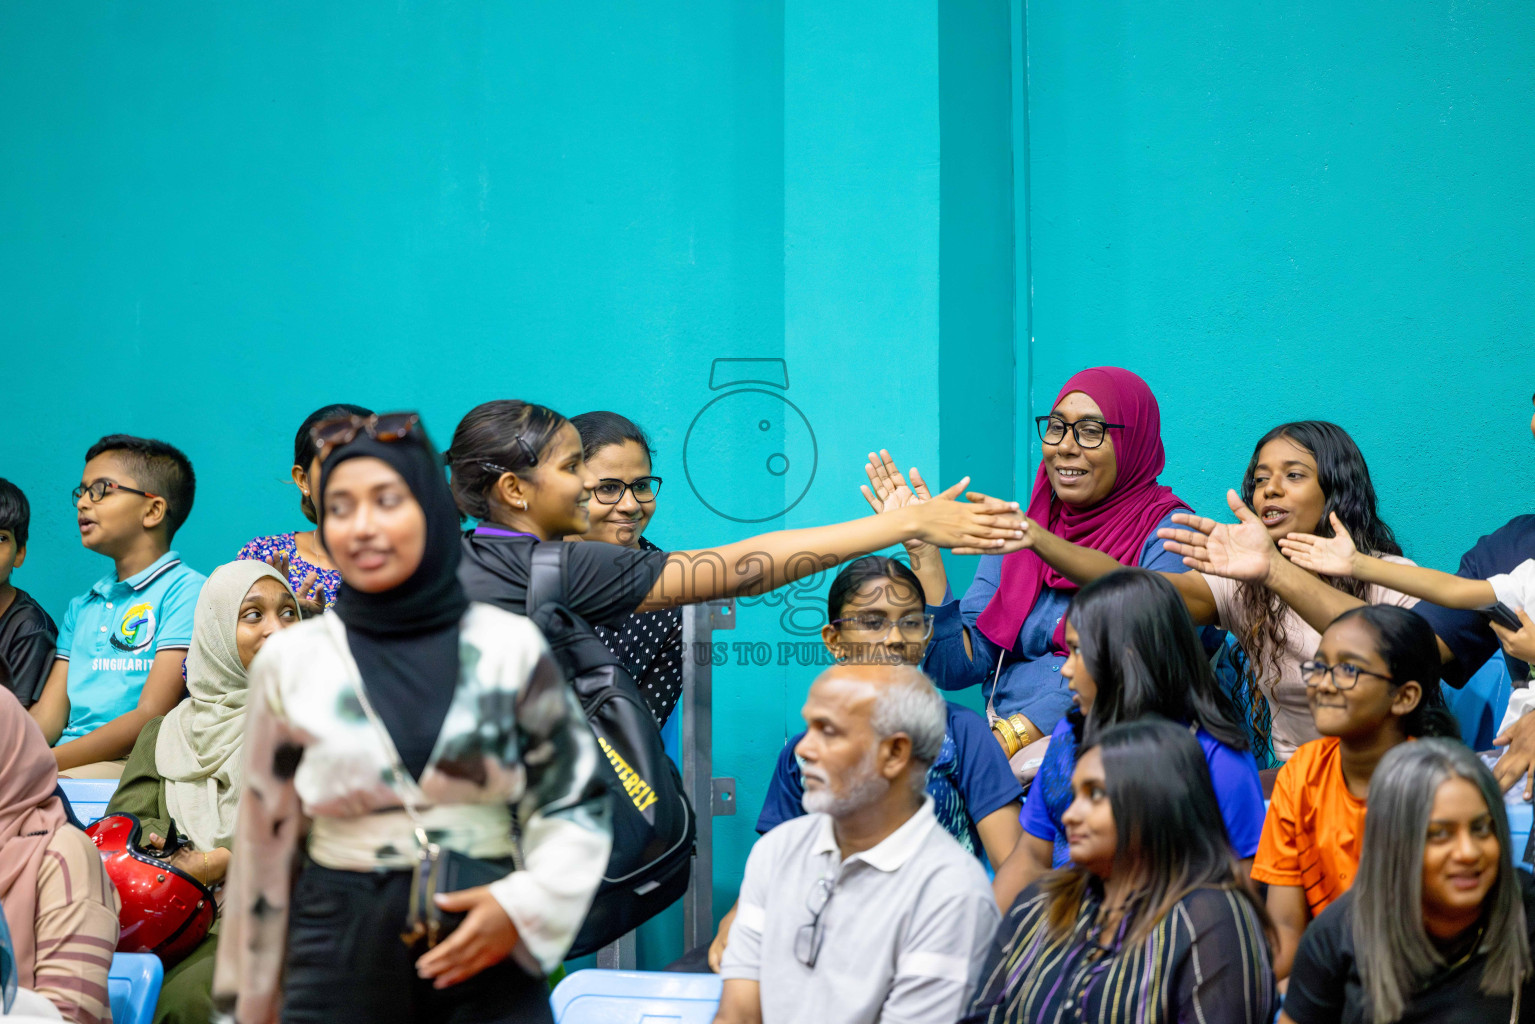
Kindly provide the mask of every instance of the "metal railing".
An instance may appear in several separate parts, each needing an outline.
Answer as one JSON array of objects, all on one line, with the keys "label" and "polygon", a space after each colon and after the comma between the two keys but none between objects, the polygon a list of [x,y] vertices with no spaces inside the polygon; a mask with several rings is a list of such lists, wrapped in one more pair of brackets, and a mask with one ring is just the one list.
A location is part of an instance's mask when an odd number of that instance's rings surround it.
[{"label": "metal railing", "polygon": [[[714,933],[713,908],[713,817],[736,814],[735,779],[712,776],[712,678],[714,631],[735,629],[735,608],[733,600],[684,606],[683,611],[683,687],[676,714],[681,714],[681,775],[684,789],[696,813],[696,844],[689,886],[684,896],[683,950],[691,950],[712,940]],[[636,935],[632,931],[597,952],[597,966],[608,969],[634,969],[637,965]]]}]

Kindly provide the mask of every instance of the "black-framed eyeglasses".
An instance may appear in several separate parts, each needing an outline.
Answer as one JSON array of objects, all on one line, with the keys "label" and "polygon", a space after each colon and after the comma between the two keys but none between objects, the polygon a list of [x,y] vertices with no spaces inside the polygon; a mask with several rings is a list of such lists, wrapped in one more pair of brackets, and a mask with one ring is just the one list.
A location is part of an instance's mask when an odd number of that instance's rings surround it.
[{"label": "black-framed eyeglasses", "polygon": [[390,443],[401,441],[418,430],[420,423],[419,415],[409,412],[398,412],[369,416],[345,415],[320,421],[311,428],[311,439],[317,448],[317,457],[322,464],[330,450],[349,443],[363,433],[381,442]]},{"label": "black-framed eyeglasses", "polygon": [[840,626],[844,632],[856,632],[872,636],[874,640],[885,640],[893,627],[904,642],[913,643],[925,642],[931,636],[934,626],[934,614],[908,615],[894,621],[882,615],[869,614],[851,616],[834,620],[831,624]]},{"label": "black-framed eyeglasses", "polygon": [[1394,677],[1368,670],[1346,662],[1333,666],[1319,660],[1309,660],[1301,663],[1300,669],[1303,680],[1308,687],[1319,686],[1322,675],[1329,675],[1334,688],[1340,691],[1348,690],[1356,687],[1360,675],[1370,675],[1389,682]]},{"label": "black-framed eyeglasses", "polygon": [[601,478],[593,491],[593,496],[601,503],[611,505],[618,504],[622,500],[626,490],[632,494],[637,502],[647,504],[655,500],[663,479],[656,476],[644,476],[628,482],[614,478]]},{"label": "black-framed eyeglasses", "polygon": [[824,935],[821,919],[824,911],[836,889],[834,879],[827,877],[818,879],[807,900],[807,908],[812,915],[811,921],[796,932],[795,953],[797,960],[809,969],[814,970]]},{"label": "black-framed eyeglasses", "polygon": [[89,495],[92,503],[100,503],[110,491],[122,491],[140,495],[149,498],[162,497],[154,493],[125,486],[111,480],[99,479],[88,485],[83,484],[79,485],[71,492],[73,500],[77,503],[82,496]]},{"label": "black-framed eyeglasses", "polygon": [[1124,429],[1126,425],[1107,422],[1091,418],[1070,422],[1054,415],[1036,417],[1035,420],[1040,438],[1043,443],[1054,445],[1059,444],[1064,440],[1068,430],[1072,433],[1078,445],[1085,449],[1093,449],[1101,446],[1109,429]]}]

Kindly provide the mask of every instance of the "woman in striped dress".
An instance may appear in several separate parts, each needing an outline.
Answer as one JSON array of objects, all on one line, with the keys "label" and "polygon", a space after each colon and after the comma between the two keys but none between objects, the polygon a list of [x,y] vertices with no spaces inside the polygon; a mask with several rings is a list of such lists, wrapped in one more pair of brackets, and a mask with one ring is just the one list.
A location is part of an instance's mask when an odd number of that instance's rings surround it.
[{"label": "woman in striped dress", "polygon": [[1236,857],[1229,846],[1201,747],[1186,728],[1155,717],[1114,726],[1080,756],[1073,777],[1074,801],[1062,817],[1075,867],[1051,873],[1025,889],[1009,909],[981,972],[978,991],[964,1021],[997,1024],[1134,1021],[1138,1024],[1213,1022],[1256,1024],[1272,1020],[1276,1003],[1264,911],[1238,879]]}]

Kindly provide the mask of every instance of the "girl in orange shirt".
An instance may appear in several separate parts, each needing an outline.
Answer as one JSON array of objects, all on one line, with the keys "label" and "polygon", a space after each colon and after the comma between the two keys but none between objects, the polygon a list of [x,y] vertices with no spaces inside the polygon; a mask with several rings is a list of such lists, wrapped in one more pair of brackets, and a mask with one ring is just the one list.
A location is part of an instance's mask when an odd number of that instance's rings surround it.
[{"label": "girl in orange shirt", "polygon": [[1251,876],[1269,885],[1267,905],[1279,938],[1275,961],[1275,977],[1286,978],[1301,936],[1310,920],[1350,887],[1357,868],[1364,831],[1365,805],[1372,774],[1387,751],[1420,735],[1459,737],[1458,726],[1439,695],[1440,660],[1435,636],[1425,620],[1412,611],[1391,605],[1364,605],[1340,615],[1323,634],[1315,658],[1300,665],[1313,720],[1322,738],[1302,745],[1279,771]]}]

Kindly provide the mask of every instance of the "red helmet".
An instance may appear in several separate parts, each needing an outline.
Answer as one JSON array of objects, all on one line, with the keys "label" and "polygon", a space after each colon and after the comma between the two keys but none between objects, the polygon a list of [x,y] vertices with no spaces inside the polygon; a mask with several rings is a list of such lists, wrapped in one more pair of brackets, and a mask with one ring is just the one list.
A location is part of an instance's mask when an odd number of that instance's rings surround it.
[{"label": "red helmet", "polygon": [[171,822],[163,851],[141,845],[141,824],[133,814],[113,814],[96,821],[86,831],[100,851],[107,871],[121,898],[119,952],[156,953],[167,968],[185,958],[207,935],[217,914],[213,893],[193,876],[171,865],[169,857],[184,845]]}]

